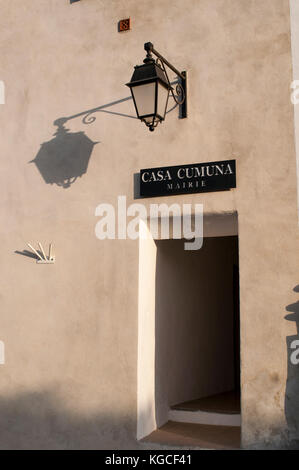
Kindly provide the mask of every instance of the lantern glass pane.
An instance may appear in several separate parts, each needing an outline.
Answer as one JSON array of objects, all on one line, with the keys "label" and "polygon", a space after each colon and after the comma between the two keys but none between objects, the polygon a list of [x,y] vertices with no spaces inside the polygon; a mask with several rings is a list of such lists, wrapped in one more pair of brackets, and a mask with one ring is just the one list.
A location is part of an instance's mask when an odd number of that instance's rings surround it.
[{"label": "lantern glass pane", "polygon": [[167,104],[168,100],[169,90],[165,87],[159,83],[158,84],[158,98],[157,113],[160,117],[164,119],[166,111]]},{"label": "lantern glass pane", "polygon": [[139,118],[145,115],[154,114],[155,110],[155,82],[151,82],[153,83],[148,83],[143,85],[139,85],[131,88],[133,94],[138,112]]}]

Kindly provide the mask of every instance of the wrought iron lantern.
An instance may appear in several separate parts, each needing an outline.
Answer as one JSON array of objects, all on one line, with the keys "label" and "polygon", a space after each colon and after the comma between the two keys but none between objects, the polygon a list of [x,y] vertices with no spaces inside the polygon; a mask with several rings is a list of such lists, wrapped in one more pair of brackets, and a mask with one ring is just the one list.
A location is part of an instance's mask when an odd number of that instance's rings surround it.
[{"label": "wrought iron lantern", "polygon": [[[146,124],[150,131],[154,131],[155,127],[161,122],[164,121],[167,109],[169,94],[171,93],[175,101],[180,107],[180,118],[187,118],[186,87],[186,72],[180,72],[155,50],[152,43],[145,43],[144,47],[147,52],[143,65],[136,66],[130,82],[126,84],[130,88],[137,116],[140,120]],[[169,67],[178,77],[179,81],[176,85],[176,95],[169,79],[165,66]],[[156,61],[151,54],[153,54],[157,57]]]}]

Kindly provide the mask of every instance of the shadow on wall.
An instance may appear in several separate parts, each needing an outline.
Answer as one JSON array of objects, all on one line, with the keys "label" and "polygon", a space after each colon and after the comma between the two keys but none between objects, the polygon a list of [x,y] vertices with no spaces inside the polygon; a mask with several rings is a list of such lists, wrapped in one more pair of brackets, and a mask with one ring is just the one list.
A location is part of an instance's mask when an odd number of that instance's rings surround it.
[{"label": "shadow on wall", "polygon": [[[286,339],[287,346],[288,364],[287,372],[288,371],[286,386],[285,399],[285,414],[287,422],[289,435],[289,441],[295,445],[298,450],[299,446],[299,301],[287,306],[286,310],[291,313],[286,315],[285,319],[296,323],[297,331],[297,335],[288,336]],[[293,290],[299,293],[299,284]]]},{"label": "shadow on wall", "polygon": [[73,412],[63,406],[62,401],[52,389],[43,391],[19,394],[12,398],[0,398],[0,450],[45,449],[56,450],[71,449],[141,449],[135,439],[136,432],[133,414],[131,419],[127,416],[121,416],[112,410],[111,414],[105,413],[94,414],[90,413],[80,414],[77,410]]},{"label": "shadow on wall", "polygon": [[55,184],[64,188],[69,188],[77,179],[87,172],[89,161],[94,145],[100,142],[93,142],[88,138],[84,132],[71,133],[65,126],[66,122],[79,117],[83,117],[82,121],[85,125],[93,123],[96,119],[94,113],[101,112],[123,117],[136,119],[136,117],[122,113],[113,111],[109,111],[106,109],[115,106],[132,99],[131,97],[127,97],[68,117],[58,118],[54,123],[58,128],[55,134],[55,138],[42,144],[40,149],[34,160],[28,163],[35,163],[43,178],[47,184]]},{"label": "shadow on wall", "polygon": [[[93,123],[97,118],[92,115],[99,112],[121,117],[133,119],[138,119],[134,116],[116,111],[111,111],[107,109],[131,100],[133,98],[129,96],[68,117],[59,118],[53,124],[58,127],[53,140],[41,144],[40,149],[34,160],[28,163],[35,163],[44,180],[48,184],[55,184],[63,188],[69,188],[77,179],[87,172],[89,161],[94,145],[100,142],[93,142],[88,138],[84,132],[71,133],[65,126],[68,121],[76,118],[83,117],[82,122],[86,125]],[[167,110],[167,114],[171,112],[179,106],[175,103],[174,106]],[[171,86],[179,82],[175,79],[171,84]]]},{"label": "shadow on wall", "polygon": [[[28,250],[24,250],[22,251],[16,250],[14,253],[22,255],[33,259],[37,260],[39,259],[37,255],[32,252]],[[37,250],[41,257],[43,257],[43,255],[41,251],[39,250]]]},{"label": "shadow on wall", "polygon": [[86,173],[93,148],[97,142],[93,142],[88,138],[84,132],[71,133],[66,129],[64,125],[67,120],[63,118],[55,121],[54,123],[58,128],[54,138],[50,141],[43,143],[36,157],[29,163],[35,163],[44,180],[48,184],[55,184],[64,188],[69,188],[76,180],[79,177]]}]

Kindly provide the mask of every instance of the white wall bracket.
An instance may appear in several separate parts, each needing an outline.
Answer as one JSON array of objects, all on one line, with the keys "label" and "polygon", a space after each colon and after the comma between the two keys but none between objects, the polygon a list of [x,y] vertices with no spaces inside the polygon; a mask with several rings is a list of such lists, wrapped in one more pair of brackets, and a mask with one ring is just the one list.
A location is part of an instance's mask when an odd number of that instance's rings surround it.
[{"label": "white wall bracket", "polygon": [[49,249],[48,256],[46,255],[42,245],[39,241],[38,243],[40,250],[40,252],[39,252],[33,248],[33,246],[29,243],[27,243],[27,244],[37,257],[37,263],[40,264],[54,264],[55,262],[55,256],[54,256],[52,251],[53,247],[51,243],[49,245]]}]

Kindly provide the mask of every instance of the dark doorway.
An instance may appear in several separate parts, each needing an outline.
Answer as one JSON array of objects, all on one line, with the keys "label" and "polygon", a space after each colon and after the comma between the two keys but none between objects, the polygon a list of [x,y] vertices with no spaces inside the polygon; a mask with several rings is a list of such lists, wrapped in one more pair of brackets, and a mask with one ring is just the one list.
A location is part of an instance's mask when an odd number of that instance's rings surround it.
[{"label": "dark doorway", "polygon": [[164,425],[170,418],[172,410],[194,412],[200,411],[240,416],[240,344],[238,236],[233,236],[205,238],[201,249],[197,251],[184,251],[184,240],[167,240],[157,241],[155,338],[156,416],[158,427]]}]

